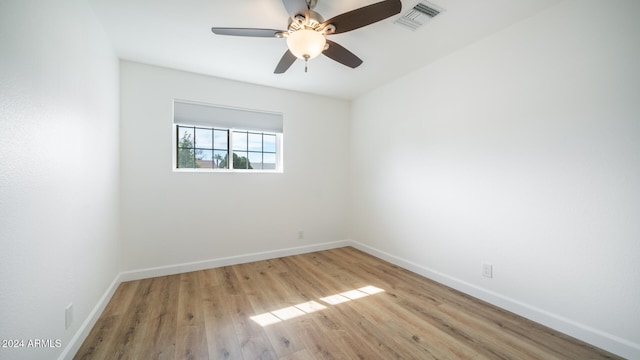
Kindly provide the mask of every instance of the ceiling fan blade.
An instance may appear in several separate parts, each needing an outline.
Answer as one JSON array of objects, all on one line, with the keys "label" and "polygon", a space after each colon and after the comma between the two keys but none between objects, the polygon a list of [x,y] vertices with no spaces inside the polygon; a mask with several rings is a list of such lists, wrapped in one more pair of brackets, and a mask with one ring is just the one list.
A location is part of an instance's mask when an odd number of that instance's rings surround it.
[{"label": "ceiling fan blade", "polygon": [[249,37],[283,37],[279,34],[286,32],[282,30],[268,29],[246,28],[230,28],[216,27],[212,27],[211,30],[214,33],[220,35],[242,36]]},{"label": "ceiling fan blade", "polygon": [[299,14],[306,15],[308,11],[309,10],[308,5],[306,0],[282,0],[283,4],[287,11],[290,17],[294,17],[294,16]]},{"label": "ceiling fan blade", "polygon": [[338,44],[332,41],[326,40],[329,45],[327,49],[322,53],[332,59],[342,64],[352,68],[356,68],[364,62],[361,59],[345,48]]},{"label": "ceiling fan blade", "polygon": [[336,27],[335,34],[347,32],[380,21],[397,14],[401,11],[402,5],[400,0],[386,0],[347,12],[332,18],[324,22],[323,26],[332,24]]},{"label": "ceiling fan blade", "polygon": [[287,71],[297,58],[290,50],[287,50],[284,54],[276,67],[274,71],[275,74],[281,74]]}]

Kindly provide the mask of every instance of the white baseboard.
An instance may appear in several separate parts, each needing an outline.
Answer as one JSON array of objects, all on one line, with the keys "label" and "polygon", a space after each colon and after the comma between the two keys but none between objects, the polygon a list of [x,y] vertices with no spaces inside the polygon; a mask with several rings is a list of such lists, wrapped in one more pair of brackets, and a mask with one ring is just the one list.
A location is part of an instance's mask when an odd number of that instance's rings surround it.
[{"label": "white baseboard", "polygon": [[516,300],[453,277],[391,254],[352,240],[348,240],[349,245],[371,255],[387,261],[393,264],[465,293],[536,322],[623,357],[630,359],[640,359],[640,344],[627,340],[571,320],[561,316]]},{"label": "white baseboard", "polygon": [[369,246],[352,240],[337,241],[282,249],[173,265],[121,272],[111,284],[60,356],[59,360],[72,359],[91,330],[121,282],[182,273],[276,258],[348,246],[352,246],[364,252],[416,273],[497,306],[611,352],[629,359],[640,359],[640,345],[570,320],[560,316],[447,275],[421,265]]},{"label": "white baseboard", "polygon": [[121,282],[119,273],[114,279],[98,302],[72,338],[59,357],[58,360],[71,360],[75,355],[86,338],[96,323],[98,319],[106,307]]},{"label": "white baseboard", "polygon": [[347,246],[351,243],[346,241],[337,241],[283,249],[219,258],[201,261],[172,265],[150,268],[121,272],[121,281],[127,281],[136,280],[160,276],[164,276],[178,274],[186,272],[196,271],[257,261],[318,251]]}]

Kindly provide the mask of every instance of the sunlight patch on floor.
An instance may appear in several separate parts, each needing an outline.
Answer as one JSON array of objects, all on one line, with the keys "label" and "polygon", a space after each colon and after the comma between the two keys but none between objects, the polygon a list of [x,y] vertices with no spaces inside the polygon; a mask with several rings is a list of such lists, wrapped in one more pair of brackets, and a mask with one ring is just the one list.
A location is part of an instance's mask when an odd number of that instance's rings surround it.
[{"label": "sunlight patch on floor", "polygon": [[[300,304],[279,309],[250,317],[250,319],[264,327],[276,323],[319,311],[328,307],[315,301],[310,301]],[[366,286],[361,288],[320,298],[319,300],[329,305],[334,305],[362,298],[386,291],[373,286]]]}]

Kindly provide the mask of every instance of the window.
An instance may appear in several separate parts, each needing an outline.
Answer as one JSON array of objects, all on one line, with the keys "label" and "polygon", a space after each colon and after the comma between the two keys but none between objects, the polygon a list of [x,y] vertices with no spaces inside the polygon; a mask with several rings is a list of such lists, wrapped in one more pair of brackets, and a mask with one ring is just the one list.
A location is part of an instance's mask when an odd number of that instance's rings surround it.
[{"label": "window", "polygon": [[241,171],[253,171],[282,172],[281,152],[282,134],[282,115],[241,109],[227,108],[201,104],[174,101],[175,153],[174,169],[181,169]]}]

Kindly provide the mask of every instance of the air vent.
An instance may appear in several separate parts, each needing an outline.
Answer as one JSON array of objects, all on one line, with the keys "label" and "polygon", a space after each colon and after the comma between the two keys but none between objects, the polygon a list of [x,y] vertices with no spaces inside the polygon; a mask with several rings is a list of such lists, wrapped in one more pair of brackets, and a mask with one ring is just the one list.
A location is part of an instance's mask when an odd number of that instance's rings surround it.
[{"label": "air vent", "polygon": [[426,1],[422,1],[406,12],[401,17],[397,19],[394,23],[404,26],[412,30],[415,30],[445,10],[438,6]]}]

